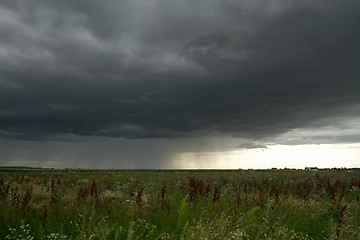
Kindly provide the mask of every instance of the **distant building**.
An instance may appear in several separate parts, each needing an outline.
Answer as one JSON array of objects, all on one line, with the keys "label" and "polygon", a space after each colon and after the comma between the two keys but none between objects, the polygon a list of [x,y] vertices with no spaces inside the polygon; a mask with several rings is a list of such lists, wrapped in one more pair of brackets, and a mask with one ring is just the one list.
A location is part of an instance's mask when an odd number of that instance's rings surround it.
[{"label": "distant building", "polygon": [[305,170],[312,171],[318,171],[318,168],[316,167],[305,167]]}]

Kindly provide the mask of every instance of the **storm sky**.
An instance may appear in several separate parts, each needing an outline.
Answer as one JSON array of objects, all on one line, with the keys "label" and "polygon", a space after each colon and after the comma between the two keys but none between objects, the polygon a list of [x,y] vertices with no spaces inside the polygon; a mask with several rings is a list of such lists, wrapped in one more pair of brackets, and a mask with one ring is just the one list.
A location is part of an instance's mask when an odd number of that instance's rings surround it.
[{"label": "storm sky", "polygon": [[[360,157],[355,157],[360,145],[360,2],[356,0],[181,0],[136,0],[80,1],[16,0],[0,2],[0,165],[18,165],[48,167],[143,168],[213,168],[247,168],[251,159],[279,146],[298,147],[307,146],[325,153],[336,147],[342,154],[337,161],[336,165],[360,167]],[[264,155],[255,167],[271,167],[271,161]],[[225,157],[232,154],[230,166]],[[290,162],[274,163],[277,167]],[[351,147],[352,154],[345,155]]]}]

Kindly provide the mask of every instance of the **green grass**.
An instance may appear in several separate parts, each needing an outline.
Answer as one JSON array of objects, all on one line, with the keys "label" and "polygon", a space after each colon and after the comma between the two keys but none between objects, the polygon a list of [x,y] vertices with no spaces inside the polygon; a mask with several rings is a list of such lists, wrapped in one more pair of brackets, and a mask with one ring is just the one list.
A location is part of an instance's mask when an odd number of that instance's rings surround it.
[{"label": "green grass", "polygon": [[16,170],[7,169],[0,171],[0,239],[360,239],[360,172],[330,171],[311,172],[307,171],[277,171],[199,170],[195,171],[169,170],[46,170],[35,169]]}]

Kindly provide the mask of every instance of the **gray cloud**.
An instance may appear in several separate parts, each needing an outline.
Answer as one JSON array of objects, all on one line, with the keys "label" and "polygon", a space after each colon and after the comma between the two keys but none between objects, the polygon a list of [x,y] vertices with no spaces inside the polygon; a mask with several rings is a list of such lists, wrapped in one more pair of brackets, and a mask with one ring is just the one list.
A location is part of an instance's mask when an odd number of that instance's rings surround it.
[{"label": "gray cloud", "polygon": [[104,2],[64,1],[57,3],[46,1],[11,1],[0,4],[0,137],[7,139],[26,140],[62,140],[69,136],[101,136],[133,139],[152,138],[181,138],[224,134],[256,140],[281,136],[294,129],[334,125],[334,117],[346,120],[359,117],[359,112],[352,109],[360,104],[359,68],[360,36],[358,29],[360,22],[358,1],[249,1],[176,1],[154,0],[150,1],[108,1]]},{"label": "gray cloud", "polygon": [[243,143],[236,146],[235,147],[235,148],[244,149],[266,149],[267,147],[266,145],[262,145],[258,143],[254,142],[251,142],[247,143]]},{"label": "gray cloud", "polygon": [[[88,137],[72,136],[73,141],[9,141],[5,139],[0,139],[0,151],[2,154],[0,161],[0,165],[15,166],[48,167],[63,168],[65,167],[72,168],[173,168],[176,166],[177,154],[187,152],[193,153],[206,152],[210,155],[213,153],[225,151],[229,150],[235,139],[227,137],[223,137],[212,139],[201,137],[167,140],[169,139],[125,139],[101,137]],[[239,138],[235,141],[239,142]],[[213,166],[208,164],[207,166]]]}]

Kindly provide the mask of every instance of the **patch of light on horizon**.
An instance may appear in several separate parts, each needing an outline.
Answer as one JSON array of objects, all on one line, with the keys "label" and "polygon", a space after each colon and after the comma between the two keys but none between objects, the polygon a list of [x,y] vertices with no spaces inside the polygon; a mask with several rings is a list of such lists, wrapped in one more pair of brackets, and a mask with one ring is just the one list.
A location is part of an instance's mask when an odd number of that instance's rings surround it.
[{"label": "patch of light on horizon", "polygon": [[173,162],[174,168],[196,169],[239,169],[237,168],[250,169],[285,168],[293,168],[302,169],[306,167],[318,167],[322,168],[343,167],[360,167],[360,142],[353,144],[332,144],[310,145],[276,145],[270,146],[266,149],[245,149],[233,151],[221,152],[191,152],[179,153],[174,157]]}]

